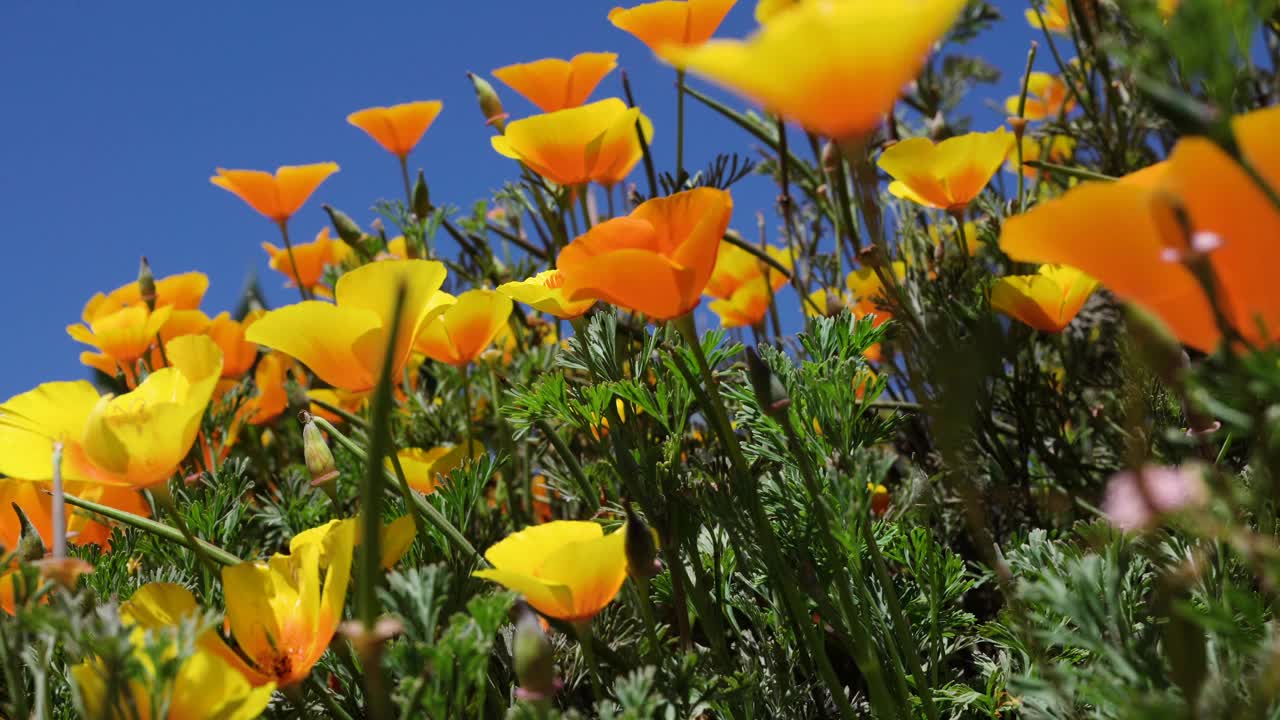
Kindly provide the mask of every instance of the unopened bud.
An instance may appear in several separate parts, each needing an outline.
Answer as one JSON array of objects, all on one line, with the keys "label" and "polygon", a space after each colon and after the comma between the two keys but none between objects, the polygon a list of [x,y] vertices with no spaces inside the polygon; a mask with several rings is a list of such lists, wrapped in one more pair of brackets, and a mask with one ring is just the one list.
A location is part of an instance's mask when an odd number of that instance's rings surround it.
[{"label": "unopened bud", "polygon": [[304,416],[303,439],[305,462],[312,480],[311,485],[321,488],[331,499],[337,498],[337,480],[339,475],[333,455],[322,432],[308,413]]},{"label": "unopened bud", "polygon": [[554,651],[550,641],[543,630],[534,611],[523,601],[519,601],[512,610],[517,616],[513,644],[514,665],[519,684],[516,696],[522,700],[536,702],[549,700],[562,685],[556,676],[554,660]]},{"label": "unopened bud", "polygon": [[878,245],[872,244],[862,249],[857,255],[858,261],[864,266],[868,268],[879,268],[885,266],[885,254],[882,248]]},{"label": "unopened bud", "polygon": [[1015,137],[1015,141],[1021,142],[1025,132],[1028,122],[1025,117],[1013,116],[1009,116],[1006,120],[1013,131]]},{"label": "unopened bud", "polygon": [[625,532],[625,552],[628,562],[628,572],[634,578],[645,580],[654,576],[660,572],[661,567],[657,560],[657,544],[652,530],[634,510],[631,504],[629,500],[625,504],[626,519]]},{"label": "unopened bud", "polygon": [[353,220],[343,212],[329,205],[325,204],[321,206],[328,215],[333,226],[341,239],[348,244],[353,244],[359,242],[364,234]]},{"label": "unopened bud", "polygon": [[30,562],[43,558],[46,553],[46,548],[40,536],[29,519],[20,506],[15,503],[9,504],[18,517],[20,530],[18,543],[15,549],[18,559]]},{"label": "unopened bud", "polygon": [[154,310],[156,306],[157,296],[157,291],[155,279],[147,259],[144,255],[141,259],[137,282],[141,299],[145,303],[149,310]]},{"label": "unopened bud", "polygon": [[1188,359],[1179,342],[1162,320],[1145,309],[1129,303],[1125,308],[1126,323],[1135,351],[1145,365],[1165,384],[1176,387],[1181,385],[1189,363]]},{"label": "unopened bud", "polygon": [[785,413],[791,404],[791,400],[785,388],[777,377],[764,362],[754,348],[747,347],[746,353],[749,378],[757,399],[765,413],[771,417],[777,417]]},{"label": "unopened bud", "polygon": [[413,190],[412,198],[413,210],[414,215],[421,221],[426,219],[431,214],[431,205],[428,187],[423,172],[419,170]]},{"label": "unopened bud", "polygon": [[821,159],[822,165],[826,174],[830,176],[834,176],[840,168],[841,158],[841,153],[837,145],[833,141],[829,141],[822,147]]},{"label": "unopened bud", "polygon": [[500,133],[504,132],[507,115],[499,98],[491,85],[483,78],[473,73],[468,72],[467,74],[473,85],[480,107],[488,125],[492,126]]}]

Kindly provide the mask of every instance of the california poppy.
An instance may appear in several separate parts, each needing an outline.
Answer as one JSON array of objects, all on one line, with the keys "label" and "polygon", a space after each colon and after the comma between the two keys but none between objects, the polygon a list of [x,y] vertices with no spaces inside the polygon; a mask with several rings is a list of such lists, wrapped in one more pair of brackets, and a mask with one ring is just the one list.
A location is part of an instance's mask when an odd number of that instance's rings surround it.
[{"label": "california poppy", "polygon": [[972,133],[947,139],[935,144],[927,138],[915,137],[896,143],[885,150],[878,161],[878,166],[895,179],[887,188],[894,196],[910,200],[924,206],[955,212],[963,209],[979,195],[1004,161],[1014,142],[1014,136],[1002,127],[992,133]]},{"label": "california poppy", "polygon": [[709,40],[737,0],[659,0],[629,8],[616,7],[607,15],[612,24],[638,38],[654,52],[667,45],[696,46]]},{"label": "california poppy", "polygon": [[415,349],[429,358],[456,366],[464,366],[474,361],[486,350],[507,323],[513,304],[511,298],[492,290],[472,289],[447,302],[444,310],[421,328],[414,345]]},{"label": "california poppy", "polygon": [[[406,448],[398,452],[397,456],[408,483],[416,491],[425,494],[430,494],[438,488],[441,480],[448,477],[452,470],[460,466],[466,456],[464,444],[438,446],[428,450],[417,448]],[[471,455],[473,459],[482,456],[486,450],[480,442],[473,442]]]},{"label": "california poppy", "polygon": [[761,276],[752,279],[738,287],[729,298],[712,300],[708,306],[720,319],[722,326],[726,328],[756,326],[762,322],[773,299],[774,293],[765,277]]},{"label": "california poppy", "polygon": [[[289,551],[292,556],[298,554],[303,546],[313,544],[320,548],[319,566],[322,570],[328,567],[335,554],[342,551],[347,535],[354,539],[354,547],[359,547],[361,540],[360,519],[358,515],[350,518],[330,521],[322,525],[298,533],[290,540]],[[380,565],[388,570],[394,567],[408,551],[416,535],[416,527],[412,515],[403,515],[381,526],[379,534],[380,546]]]},{"label": "california poppy", "polygon": [[612,219],[596,225],[565,248],[557,258],[557,266],[564,277],[564,289],[571,299],[595,298],[661,320],[675,319],[695,309],[712,273],[721,240],[729,224],[734,205],[728,191],[703,187],[644,202],[627,216]]},{"label": "california poppy", "polygon": [[308,165],[279,167],[274,174],[255,170],[229,170],[218,167],[216,175],[210,178],[211,183],[236,195],[262,215],[278,223],[284,223],[297,212],[322,182],[340,169],[336,163],[327,162]]},{"label": "california poppy", "polygon": [[619,98],[609,98],[591,104],[533,116],[509,123],[503,135],[491,137],[492,147],[500,154],[520,161],[545,179],[560,185],[579,185],[594,181],[606,186],[615,185],[626,177],[643,156],[636,128],[638,122],[648,143],[653,138],[653,124],[636,108],[629,108]]},{"label": "california poppy", "polygon": [[[713,297],[726,300],[730,298],[743,286],[759,278],[765,278],[770,288],[775,292],[788,283],[788,276],[756,255],[731,242],[722,242],[717,252],[716,262],[704,292]],[[788,249],[776,246],[766,246],[762,251],[777,264],[789,270],[792,265],[792,255]]]},{"label": "california poppy", "polygon": [[[52,496],[47,482],[32,482],[11,478],[0,478],[0,547],[12,549],[17,547],[21,530],[20,521],[10,504],[16,504],[28,518],[47,547],[53,546]],[[65,483],[65,492],[70,495],[145,517],[150,515],[150,506],[137,491],[130,488],[105,486],[95,483],[74,483]],[[111,527],[96,516],[67,505],[65,516],[68,543],[76,545],[96,544],[106,550],[110,549]]]},{"label": "california poppy", "polygon": [[913,2],[807,2],[778,14],[747,40],[713,40],[699,46],[663,45],[656,50],[663,59],[762,104],[764,108],[796,122],[811,131],[838,140],[859,140],[873,130],[893,105],[905,85],[918,74],[934,44],[941,39],[965,5],[965,0],[921,0]]},{"label": "california poppy", "polygon": [[161,328],[169,318],[172,307],[159,307],[154,311],[149,310],[143,303],[122,308],[110,314],[99,315],[86,326],[80,324],[67,326],[67,333],[74,339],[98,349],[97,353],[86,352],[81,355],[82,363],[111,375],[122,369],[131,385],[135,376],[135,365],[156,341]]},{"label": "california poppy", "polygon": [[515,300],[526,304],[537,310],[562,319],[571,319],[584,315],[596,301],[590,298],[575,301],[569,300],[563,289],[564,279],[560,270],[546,270],[526,280],[508,282],[498,287],[497,291]]},{"label": "california poppy", "polygon": [[441,112],[443,105],[441,101],[419,101],[384,107],[373,107],[358,111],[348,116],[346,121],[365,132],[387,151],[403,159],[410,153]]},{"label": "california poppy", "polygon": [[[1076,145],[1076,139],[1066,135],[1053,135],[1041,138],[1024,136],[1022,140],[1022,162],[1041,160],[1056,164],[1062,164],[1068,162],[1072,158]],[[1036,168],[1023,164],[1022,169],[1023,174],[1029,177],[1038,177],[1040,171]],[[1007,164],[1010,172],[1018,172],[1016,153],[1011,153]]]},{"label": "california poppy", "polygon": [[[209,284],[208,276],[200,272],[189,272],[170,276],[156,280],[156,290],[155,307],[172,307],[174,311],[194,310],[199,307]],[[83,322],[88,325],[98,318],[115,312],[123,308],[144,303],[139,285],[136,281],[121,286],[108,293],[97,293],[85,304],[81,317]]]},{"label": "california poppy", "polygon": [[616,596],[627,576],[624,529],[620,528],[606,536],[598,523],[582,521],[554,521],[517,531],[485,551],[485,557],[494,567],[475,571],[472,575],[499,583],[523,595],[529,604],[544,615],[570,622],[588,622]]},{"label": "california poppy", "polygon": [[583,52],[568,60],[548,58],[526,63],[504,66],[493,71],[493,75],[539,108],[544,113],[581,106],[588,98],[604,76],[617,66],[617,54],[605,52]]},{"label": "california poppy", "polygon": [[[1076,102],[1074,95],[1066,84],[1060,77],[1045,72],[1032,72],[1028,78],[1027,85],[1027,95],[1022,115],[1027,121],[1053,120],[1064,114],[1069,113],[1074,109]],[[1021,94],[1006,98],[1005,108],[1009,115],[1017,117]]]},{"label": "california poppy", "polygon": [[1073,268],[1059,265],[1043,265],[1035,275],[1002,277],[993,285],[990,298],[992,308],[1043,332],[1054,333],[1061,332],[1076,316],[1097,285],[1097,281]]},{"label": "california poppy", "polygon": [[1066,34],[1069,30],[1071,22],[1071,15],[1067,0],[1045,0],[1038,14],[1035,8],[1027,9],[1024,14],[1028,22],[1033,28],[1044,29],[1057,34]]},{"label": "california poppy", "polygon": [[268,242],[262,242],[262,248],[270,255],[270,267],[284,275],[288,286],[293,286],[300,280],[306,290],[319,297],[331,297],[331,290],[322,284],[326,267],[339,265],[351,254],[351,248],[341,239],[330,237],[329,227],[324,227],[316,236],[312,242],[292,245],[292,263],[289,250],[279,248]]}]

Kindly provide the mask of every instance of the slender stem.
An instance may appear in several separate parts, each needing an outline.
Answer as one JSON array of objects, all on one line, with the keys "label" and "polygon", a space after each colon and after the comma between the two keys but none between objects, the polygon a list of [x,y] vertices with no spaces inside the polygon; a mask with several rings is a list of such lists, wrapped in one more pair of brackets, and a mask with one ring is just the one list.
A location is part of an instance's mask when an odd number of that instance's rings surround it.
[{"label": "slender stem", "polygon": [[591,229],[592,225],[588,204],[588,197],[589,187],[586,183],[574,189],[579,203],[579,207],[583,218],[583,233]]},{"label": "slender stem", "polygon": [[595,701],[597,705],[607,699],[600,677],[599,668],[593,644],[593,636],[590,619],[573,624],[578,636],[580,646],[591,682]]},{"label": "slender stem", "polygon": [[534,424],[538,429],[548,440],[574,480],[584,500],[592,497],[591,490],[591,485],[575,455],[570,450],[558,433],[543,419],[537,419]]},{"label": "slender stem", "polygon": [[967,263],[970,254],[968,240],[965,233],[965,222],[966,206],[958,209],[948,210],[948,213],[952,218],[956,224],[957,232],[957,244],[960,251],[962,261]]},{"label": "slender stem", "polygon": [[356,415],[341,407],[316,398],[308,398],[308,402],[317,406],[340,417],[355,427],[362,428],[367,428],[368,424],[366,420]]},{"label": "slender stem", "polygon": [[[67,504],[84,509],[169,540],[184,544],[194,550],[187,537],[178,529],[160,522],[70,495],[63,494]],[[234,565],[242,562],[240,558],[212,544],[202,540],[197,540],[198,545],[213,558],[223,565]]]},{"label": "slender stem", "polygon": [[65,558],[67,554],[67,538],[65,498],[62,475],[63,444],[59,441],[53,442],[52,459],[52,505],[51,510],[52,520],[53,542],[52,557],[57,558]]},{"label": "slender stem", "polygon": [[295,257],[292,244],[287,227],[288,223],[287,219],[279,221],[278,226],[280,230],[285,247],[296,286],[303,301],[309,300],[310,296],[308,291],[302,283]]},{"label": "slender stem", "polygon": [[1084,180],[1110,182],[1117,180],[1115,177],[1078,167],[1074,167],[1034,160],[1025,160],[1023,164],[1034,169],[1048,171],[1075,178]]},{"label": "slender stem", "polygon": [[676,72],[677,84],[677,126],[676,149],[676,176],[677,191],[684,186],[684,162],[685,94],[684,90],[685,82],[685,71],[678,68]]},{"label": "slender stem", "polygon": [[[167,483],[162,483],[154,487],[150,491],[158,506],[162,507],[171,517],[180,534],[188,546],[202,563],[213,573],[215,577],[219,575],[220,569],[211,556],[212,552],[207,548],[205,543],[196,538],[182,516],[178,511]],[[72,502],[68,496],[67,501]]]},{"label": "slender stem", "polygon": [[[407,163],[407,156],[398,156],[400,172],[406,199],[406,207],[412,209],[413,205],[413,194],[411,181]],[[418,221],[424,221],[426,218],[419,218]]]},{"label": "slender stem", "polygon": [[650,644],[649,662],[656,666],[661,665],[663,656],[661,651],[662,647],[656,631],[656,620],[649,594],[649,582],[648,578],[637,576],[632,576],[632,589],[637,599],[643,623],[644,623]]},{"label": "slender stem", "polygon": [[466,449],[465,454],[468,458],[472,452],[475,442],[472,418],[473,415],[469,366],[463,366],[461,369],[462,381],[462,386],[464,401],[464,426],[466,442]]},{"label": "slender stem", "polygon": [[[657,197],[659,191],[654,163],[652,158],[652,154],[639,119],[637,119],[635,126],[641,149],[648,185],[650,199]],[[621,73],[621,80],[628,106],[634,108],[636,104],[629,80],[628,74],[624,69]]]}]

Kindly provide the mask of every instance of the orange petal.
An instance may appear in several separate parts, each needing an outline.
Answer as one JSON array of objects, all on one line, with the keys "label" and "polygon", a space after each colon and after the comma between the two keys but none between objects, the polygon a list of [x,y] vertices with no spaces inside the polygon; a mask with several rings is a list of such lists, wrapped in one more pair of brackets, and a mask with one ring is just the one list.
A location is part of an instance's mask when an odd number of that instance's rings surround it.
[{"label": "orange petal", "polygon": [[363,130],[386,150],[403,158],[409,154],[442,110],[442,101],[420,101],[385,107],[373,107],[353,113],[347,117],[349,123]]}]

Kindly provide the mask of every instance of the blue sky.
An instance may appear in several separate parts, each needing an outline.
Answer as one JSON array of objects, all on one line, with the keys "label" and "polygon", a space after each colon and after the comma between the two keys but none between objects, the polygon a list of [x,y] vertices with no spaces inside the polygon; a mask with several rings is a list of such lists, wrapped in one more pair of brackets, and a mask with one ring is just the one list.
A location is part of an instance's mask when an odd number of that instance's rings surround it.
[{"label": "blue sky", "polygon": [[[342,166],[290,225],[295,238],[306,241],[326,223],[320,201],[343,208],[364,226],[373,218],[373,201],[401,194],[396,162],[344,118],[361,107],[440,98],[445,110],[410,159],[425,170],[435,202],[468,206],[513,176],[513,165],[493,152],[465,71],[484,73],[505,64],[586,51],[615,51],[631,77],[638,102],[656,124],[655,154],[669,168],[673,161],[674,93],[671,70],[655,61],[643,44],[607,23],[609,0],[430,2],[181,2],[77,3],[6,0],[0,12],[0,79],[6,112],[0,114],[0,200],[7,271],[0,288],[6,346],[0,357],[0,398],[26,390],[43,381],[88,377],[77,359],[82,347],[65,334],[89,296],[134,279],[139,256],[147,255],[160,276],[198,268],[212,278],[203,309],[211,315],[234,306],[251,272],[258,274],[273,305],[297,299],[268,266],[260,242],[278,240],[273,225],[207,180],[216,167],[272,169],[279,165],[334,161]],[[984,97],[997,100],[1013,92],[1032,33],[1022,18],[1023,1],[998,0],[1006,20],[974,48],[1005,71],[1005,79]],[[751,152],[750,137],[691,101],[686,165],[700,168],[719,151]],[[752,232],[757,208],[771,213],[775,191],[764,177],[751,177],[736,188],[735,227]],[[752,0],[741,0],[717,34],[740,38],[752,31]],[[996,126],[1004,118],[975,97],[970,104],[977,130]],[[494,81],[514,117],[535,109]],[[593,99],[622,94],[617,71],[603,81]]]}]

